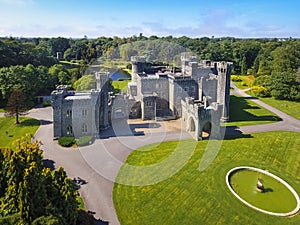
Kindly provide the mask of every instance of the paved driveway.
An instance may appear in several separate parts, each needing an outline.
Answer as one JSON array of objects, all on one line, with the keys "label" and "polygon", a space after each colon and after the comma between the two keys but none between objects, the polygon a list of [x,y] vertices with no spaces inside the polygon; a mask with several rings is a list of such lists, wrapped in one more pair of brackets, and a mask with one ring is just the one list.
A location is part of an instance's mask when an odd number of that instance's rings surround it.
[{"label": "paved driveway", "polygon": [[267,132],[269,131],[284,130],[291,131],[300,132],[300,121],[275,108],[245,93],[245,90],[241,90],[236,87],[232,81],[231,85],[234,89],[234,93],[243,97],[245,97],[249,99],[259,105],[274,113],[279,116],[282,120],[282,121],[276,123],[266,124],[257,125],[245,126],[239,128],[239,130],[243,133]]},{"label": "paved driveway", "polygon": [[[114,207],[112,199],[112,192],[115,178],[122,164],[127,157],[133,150],[146,144],[163,142],[164,141],[191,138],[190,134],[176,129],[169,130],[159,123],[150,123],[128,125],[125,121],[117,121],[113,124],[113,128],[104,132],[101,139],[96,140],[94,144],[89,146],[73,149],[60,147],[53,139],[52,108],[48,108],[34,109],[30,111],[28,116],[39,119],[42,123],[35,136],[36,139],[41,140],[43,144],[41,148],[44,152],[44,158],[53,161],[55,167],[63,166],[70,178],[79,178],[87,182],[80,187],[80,193],[85,201],[86,209],[95,212],[95,217],[108,222],[112,225],[117,225],[119,222]],[[287,130],[300,132],[300,121],[295,119],[280,111],[256,99],[251,100],[280,116],[283,120],[279,122],[270,124],[249,126],[240,127],[239,131],[245,133],[261,132],[279,130]],[[247,95],[233,85],[236,93],[242,96],[251,98],[251,96]]]},{"label": "paved driveway", "polygon": [[113,126],[115,130],[107,130],[103,135],[103,139],[96,140],[94,144],[89,146],[75,149],[69,148],[61,148],[53,138],[52,110],[49,106],[48,108],[34,109],[30,111],[28,116],[39,119],[42,123],[35,136],[36,139],[41,140],[43,144],[41,148],[44,152],[44,158],[54,162],[55,168],[63,166],[70,178],[79,178],[87,182],[81,186],[79,191],[85,202],[86,209],[95,212],[95,217],[108,222],[112,225],[119,224],[112,200],[112,192],[115,178],[118,172],[120,167],[132,150],[147,144],[171,140],[191,138],[189,133],[178,131],[166,131],[158,124],[134,125],[140,130],[144,125],[148,132],[142,133],[132,133],[132,127],[122,124],[124,121],[117,121]]}]

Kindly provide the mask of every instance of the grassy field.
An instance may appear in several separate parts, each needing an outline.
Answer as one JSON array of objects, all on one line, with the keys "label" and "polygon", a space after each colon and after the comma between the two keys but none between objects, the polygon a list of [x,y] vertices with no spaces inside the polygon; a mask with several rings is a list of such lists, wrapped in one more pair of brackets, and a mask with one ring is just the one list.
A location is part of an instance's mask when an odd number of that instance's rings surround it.
[{"label": "grassy field", "polygon": [[20,117],[20,124],[16,125],[14,123],[16,118],[12,117],[3,117],[1,118],[0,119],[0,136],[1,138],[0,143],[0,147],[9,146],[11,145],[13,141],[28,134],[30,134],[34,135],[40,124],[38,120],[31,118],[24,117]]},{"label": "grassy field", "polygon": [[227,126],[243,126],[248,125],[263,124],[275,122],[279,121],[280,119],[278,116],[271,112],[258,105],[246,98],[234,95],[230,95],[230,122],[225,124]]},{"label": "grassy field", "polygon": [[[183,168],[174,175],[158,183],[144,186],[135,186],[115,184],[113,192],[114,203],[119,220],[122,225],[139,224],[155,225],[160,224],[168,225],[181,224],[187,225],[204,224],[210,225],[214,224],[225,225],[256,225],[260,224],[269,225],[300,225],[300,215],[289,218],[282,218],[264,214],[249,208],[237,200],[228,189],[225,182],[226,173],[233,167],[246,165],[266,169],[285,180],[300,194],[300,156],[299,152],[300,138],[300,133],[286,132],[270,132],[268,133],[259,133],[248,136],[230,136],[222,142],[221,148],[216,158],[210,166],[204,171],[199,171],[199,165],[208,141],[195,142],[194,140],[187,140],[179,150],[183,156],[185,152],[192,155]],[[171,157],[177,142],[173,141],[144,147],[131,153],[126,162],[131,165],[142,166],[153,165]],[[173,157],[169,167],[167,166],[162,170],[153,169],[152,173],[140,173],[140,170],[132,170],[129,174],[125,164],[119,171],[117,181],[134,180],[149,180],[151,176],[162,176],[170,170],[177,167],[180,157]]]},{"label": "grassy field", "polygon": [[[252,75],[248,76],[234,75],[232,75],[231,78],[235,85],[240,89],[246,89],[251,87],[254,80],[254,77]],[[240,81],[237,81],[238,80]]]},{"label": "grassy field", "polygon": [[300,102],[294,102],[283,100],[277,100],[273,98],[260,98],[260,100],[272,106],[277,109],[282,111],[291,116],[292,116],[297,119],[300,120]]},{"label": "grassy field", "polygon": [[124,80],[122,81],[114,81],[113,80],[112,85],[114,88],[115,92],[119,92],[121,91],[126,92],[128,88],[128,82],[129,84],[130,80]]}]

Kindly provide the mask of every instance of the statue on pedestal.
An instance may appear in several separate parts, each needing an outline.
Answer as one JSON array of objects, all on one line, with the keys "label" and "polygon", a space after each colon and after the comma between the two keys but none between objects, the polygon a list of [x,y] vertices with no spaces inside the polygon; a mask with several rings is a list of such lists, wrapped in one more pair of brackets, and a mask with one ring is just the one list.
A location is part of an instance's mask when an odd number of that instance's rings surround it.
[{"label": "statue on pedestal", "polygon": [[256,184],[256,189],[260,192],[264,192],[263,180],[260,178],[258,178],[257,185]]}]

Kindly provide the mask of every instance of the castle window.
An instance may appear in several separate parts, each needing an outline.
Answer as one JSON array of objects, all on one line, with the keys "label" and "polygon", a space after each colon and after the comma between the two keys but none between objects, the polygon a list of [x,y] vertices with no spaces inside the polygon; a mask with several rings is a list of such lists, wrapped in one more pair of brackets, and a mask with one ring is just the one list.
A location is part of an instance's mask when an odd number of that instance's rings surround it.
[{"label": "castle window", "polygon": [[67,110],[66,114],[68,118],[69,116],[71,119],[72,115],[72,110]]},{"label": "castle window", "polygon": [[71,125],[70,124],[67,128],[67,135],[72,135],[73,134],[73,130]]},{"label": "castle window", "polygon": [[81,129],[82,133],[87,133],[87,125],[86,124],[82,124],[82,125]]},{"label": "castle window", "polygon": [[189,87],[185,87],[184,90],[186,92],[188,92],[189,91]]},{"label": "castle window", "polygon": [[182,92],[182,87],[178,87],[177,90],[178,92]]},{"label": "castle window", "polygon": [[148,106],[152,106],[152,101],[145,101],[145,105]]},{"label": "castle window", "polygon": [[191,89],[192,92],[195,92],[196,90],[195,86],[192,86]]},{"label": "castle window", "polygon": [[87,109],[82,109],[82,117],[86,117],[87,115]]}]

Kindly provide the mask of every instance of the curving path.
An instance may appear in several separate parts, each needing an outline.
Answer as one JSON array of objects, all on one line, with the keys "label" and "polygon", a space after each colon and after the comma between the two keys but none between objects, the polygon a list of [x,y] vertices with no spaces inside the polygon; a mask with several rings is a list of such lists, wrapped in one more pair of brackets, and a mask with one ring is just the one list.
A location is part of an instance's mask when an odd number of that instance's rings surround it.
[{"label": "curving path", "polygon": [[34,109],[29,112],[28,116],[41,120],[41,125],[33,138],[40,140],[44,144],[40,147],[43,151],[44,159],[54,161],[55,168],[63,166],[69,177],[74,178],[78,177],[88,182],[80,187],[79,192],[84,199],[86,209],[95,212],[95,217],[99,219],[99,224],[107,224],[100,221],[108,221],[110,225],[116,225],[120,224],[115,211],[112,198],[112,192],[115,178],[121,166],[132,150],[147,144],[165,141],[191,138],[189,133],[179,131],[167,132],[150,132],[140,136],[133,136],[132,132],[125,126],[120,126],[123,124],[113,124],[115,128],[114,133],[121,135],[116,137],[112,135],[113,131],[109,130],[104,133],[105,138],[99,139],[92,145],[78,149],[63,148],[58,145],[56,141],[53,141],[52,108],[48,107],[49,108]]},{"label": "curving path", "polygon": [[252,101],[277,115],[282,119],[282,121],[274,123],[257,125],[245,126],[239,127],[239,130],[243,133],[267,132],[271,131],[282,130],[292,131],[296,132],[300,132],[300,121],[273,107],[245,93],[248,89],[244,90],[241,90],[236,87],[232,81],[230,86],[234,88],[234,92],[232,93],[248,98]]},{"label": "curving path", "polygon": [[[120,224],[115,211],[112,198],[112,192],[115,178],[121,166],[129,154],[135,149],[147,144],[165,141],[191,138],[189,133],[181,131],[163,131],[159,128],[158,131],[148,132],[141,135],[134,135],[127,125],[121,122],[114,124],[115,131],[109,130],[104,133],[103,138],[98,140],[92,145],[78,149],[68,149],[60,147],[55,140],[53,142],[52,107],[36,109],[30,111],[28,116],[41,120],[41,125],[36,133],[34,138],[41,140],[43,144],[41,148],[44,152],[44,158],[53,161],[55,168],[63,165],[69,177],[74,178],[81,178],[87,182],[81,186],[79,191],[85,202],[86,209],[95,212],[95,217],[99,219],[99,224],[107,224],[102,221],[107,221],[111,225],[116,225]],[[280,116],[283,120],[276,123],[261,125],[246,126],[238,128],[239,132],[246,133],[261,132],[279,130],[286,130],[300,132],[300,121],[256,99],[253,99],[243,91],[240,90],[233,84],[236,93],[244,97],[248,97],[253,101],[258,104]]]}]

